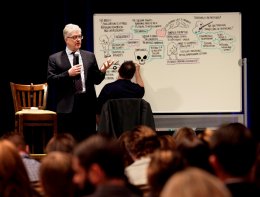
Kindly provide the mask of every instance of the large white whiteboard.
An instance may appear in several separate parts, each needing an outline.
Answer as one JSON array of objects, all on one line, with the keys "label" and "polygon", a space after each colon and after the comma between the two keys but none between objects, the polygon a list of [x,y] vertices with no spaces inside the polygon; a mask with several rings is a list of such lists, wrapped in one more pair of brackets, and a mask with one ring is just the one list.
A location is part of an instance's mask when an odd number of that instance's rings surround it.
[{"label": "large white whiteboard", "polygon": [[150,103],[154,113],[197,113],[242,112],[242,67],[239,63],[241,58],[241,13],[237,12],[229,12],[225,13],[164,13],[134,14],[130,13],[126,14],[94,14],[94,52],[100,65],[109,57],[119,61],[108,70],[104,81],[96,87],[97,95],[106,83],[116,80],[118,67],[124,60],[133,60],[141,64],[141,72],[145,85],[145,94],[144,99]]}]

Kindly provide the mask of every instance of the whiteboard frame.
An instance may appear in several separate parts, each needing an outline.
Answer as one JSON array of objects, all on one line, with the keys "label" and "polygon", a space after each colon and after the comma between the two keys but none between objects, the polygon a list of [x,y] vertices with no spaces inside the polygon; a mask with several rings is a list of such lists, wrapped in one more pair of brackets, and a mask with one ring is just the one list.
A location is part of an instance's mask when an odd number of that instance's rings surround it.
[{"label": "whiteboard frame", "polygon": [[[211,111],[207,112],[203,111],[204,112],[197,111],[199,112],[187,111],[182,112],[164,111],[153,111],[155,119],[155,120],[158,130],[164,130],[171,126],[171,129],[175,128],[174,123],[172,126],[166,124],[164,127],[161,127],[161,123],[164,122],[165,124],[165,119],[173,121],[177,118],[184,118],[188,121],[187,124],[190,125],[190,122],[192,127],[195,127],[195,125],[192,126],[194,119],[201,119],[202,122],[204,118],[212,118],[217,122],[234,121],[242,122],[243,123],[247,124],[247,91],[246,82],[247,78],[246,77],[247,73],[246,62],[246,58],[245,58],[241,60],[243,61],[243,65],[240,66],[243,66],[241,76],[243,72],[242,82],[241,93],[242,91],[241,98],[241,109],[232,111]],[[213,13],[168,13],[171,14],[192,14],[190,15],[199,14],[230,14],[235,13],[240,14],[240,31],[241,49],[242,47],[242,22],[241,17],[242,17],[240,12],[217,12]],[[94,29],[95,29],[95,17],[93,17],[93,21]],[[108,14],[96,14],[99,15],[114,15],[110,13]],[[94,51],[96,55],[95,44],[95,40],[94,42]],[[144,15],[151,14],[155,14],[153,13],[143,13]],[[242,51],[240,48],[240,54],[242,57]],[[154,13],[157,14],[168,14],[166,13]],[[133,14],[142,15],[140,12],[140,14],[136,13]],[[203,126],[208,127],[208,124]],[[94,32],[94,38],[95,36],[95,31]],[[131,14],[133,13],[129,13],[127,14]],[[119,14],[114,14],[117,15]]]}]

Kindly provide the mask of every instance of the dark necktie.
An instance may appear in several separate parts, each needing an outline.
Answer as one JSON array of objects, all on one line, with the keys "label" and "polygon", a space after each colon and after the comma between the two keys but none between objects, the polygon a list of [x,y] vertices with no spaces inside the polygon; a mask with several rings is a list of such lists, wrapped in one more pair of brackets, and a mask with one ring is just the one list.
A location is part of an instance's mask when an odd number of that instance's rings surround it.
[{"label": "dark necktie", "polygon": [[[77,75],[74,80],[74,84],[75,90],[76,93],[80,93],[82,90],[82,84],[81,75]],[[77,53],[76,55],[74,51],[72,54],[73,54],[73,66],[79,64],[79,56]]]}]

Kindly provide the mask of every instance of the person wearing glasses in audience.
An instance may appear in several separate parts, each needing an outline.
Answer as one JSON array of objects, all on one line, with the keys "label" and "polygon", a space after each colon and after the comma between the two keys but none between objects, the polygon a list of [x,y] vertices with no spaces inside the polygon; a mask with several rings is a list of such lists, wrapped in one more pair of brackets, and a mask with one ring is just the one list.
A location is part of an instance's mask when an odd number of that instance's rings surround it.
[{"label": "person wearing glasses in audience", "polygon": [[63,30],[63,35],[66,46],[65,50],[50,55],[48,60],[47,79],[49,87],[49,95],[48,99],[51,103],[48,108],[57,112],[58,118],[58,132],[62,133],[67,132],[72,134],[78,142],[82,141],[89,136],[96,133],[96,105],[97,99],[94,85],[98,85],[104,80],[106,71],[114,62],[112,59],[107,59],[99,69],[99,67],[94,53],[81,49],[81,46],[83,37],[81,28],[75,24],[67,24]]}]

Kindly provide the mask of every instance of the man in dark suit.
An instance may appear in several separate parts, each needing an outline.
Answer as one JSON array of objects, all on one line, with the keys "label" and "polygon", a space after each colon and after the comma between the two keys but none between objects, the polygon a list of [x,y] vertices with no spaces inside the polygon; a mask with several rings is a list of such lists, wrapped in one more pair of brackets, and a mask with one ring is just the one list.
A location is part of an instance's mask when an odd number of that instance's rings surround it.
[{"label": "man in dark suit", "polygon": [[[94,85],[100,84],[105,77],[105,72],[113,63],[112,59],[107,60],[100,69],[97,64],[96,57],[92,52],[81,50],[81,43],[83,38],[81,29],[78,25],[72,24],[67,24],[63,30],[63,34],[66,45],[66,49],[49,56],[48,63],[47,82],[48,80],[49,87],[52,91],[49,93],[54,93],[51,98],[55,101],[52,105],[55,109],[58,115],[58,132],[68,132],[72,134],[78,142],[81,141],[92,134],[96,133],[96,124],[95,120],[96,108],[96,94]],[[78,81],[79,83],[80,89],[78,89]]]}]

